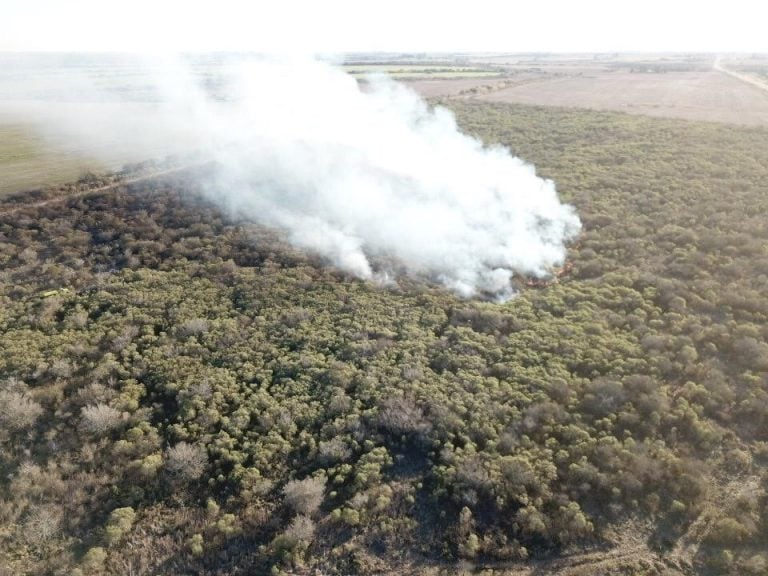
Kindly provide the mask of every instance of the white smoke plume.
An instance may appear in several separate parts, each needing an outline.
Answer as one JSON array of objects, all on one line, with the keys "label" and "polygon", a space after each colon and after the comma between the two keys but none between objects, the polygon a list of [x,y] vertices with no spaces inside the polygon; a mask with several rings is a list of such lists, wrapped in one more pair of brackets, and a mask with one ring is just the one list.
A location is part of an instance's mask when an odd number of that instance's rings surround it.
[{"label": "white smoke plume", "polygon": [[564,262],[567,242],[580,232],[580,222],[573,209],[559,201],[553,182],[537,177],[533,166],[511,155],[507,148],[488,146],[460,132],[451,112],[441,107],[431,108],[409,89],[384,77],[372,77],[364,87],[338,67],[312,59],[292,60],[262,59],[229,71],[223,99],[211,96],[183,66],[162,66],[154,70],[165,118],[162,129],[187,130],[196,146],[205,148],[217,161],[216,183],[209,191],[211,198],[237,216],[282,229],[294,245],[319,253],[341,269],[366,280],[390,271],[374,269],[372,262],[394,261],[409,273],[432,277],[462,297],[485,295],[504,300],[512,295],[511,278],[517,274],[541,277]]},{"label": "white smoke plume", "polygon": [[[317,61],[263,61],[249,65],[237,75],[233,102],[217,105],[198,92],[193,103],[198,125],[207,126],[221,169],[213,196],[239,215],[284,229],[294,244],[321,253],[340,268],[364,279],[375,277],[370,258],[380,255],[395,259],[410,272],[434,277],[459,295],[467,297],[482,293],[504,299],[511,294],[510,278],[517,273],[541,277],[564,261],[567,242],[580,231],[580,223],[573,209],[559,202],[553,182],[536,177],[535,169],[500,147],[489,147],[460,132],[451,113],[443,108],[430,109],[413,91],[384,77],[371,78],[368,87],[361,89],[356,80],[339,69]],[[188,102],[194,87],[186,85],[181,102]]]}]

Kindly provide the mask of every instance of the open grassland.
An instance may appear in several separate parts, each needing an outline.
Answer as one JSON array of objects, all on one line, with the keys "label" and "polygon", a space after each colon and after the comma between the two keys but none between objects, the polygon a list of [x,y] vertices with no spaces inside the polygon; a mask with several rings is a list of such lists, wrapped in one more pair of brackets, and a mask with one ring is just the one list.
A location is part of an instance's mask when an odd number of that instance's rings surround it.
[{"label": "open grassland", "polygon": [[[195,148],[195,140],[188,136],[187,127],[181,126],[171,132],[165,129],[160,137],[153,129],[164,121],[163,115],[155,105],[138,103],[124,104],[120,103],[40,102],[36,101],[0,102],[0,196],[19,191],[62,184],[77,179],[85,173],[119,169],[125,164],[163,158],[171,154],[188,152]],[[169,133],[177,137],[168,138]]]},{"label": "open grassland", "polygon": [[74,180],[87,171],[102,170],[108,167],[105,163],[86,158],[70,149],[54,147],[37,133],[33,126],[4,122],[0,118],[0,196],[26,189],[38,188],[42,186],[59,184]]}]

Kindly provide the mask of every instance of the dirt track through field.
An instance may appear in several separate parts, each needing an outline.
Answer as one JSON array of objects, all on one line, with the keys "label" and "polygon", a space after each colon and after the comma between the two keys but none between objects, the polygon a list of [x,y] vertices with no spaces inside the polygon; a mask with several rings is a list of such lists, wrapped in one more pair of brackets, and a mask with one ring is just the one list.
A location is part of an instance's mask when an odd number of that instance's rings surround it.
[{"label": "dirt track through field", "polygon": [[734,71],[724,67],[721,63],[720,57],[714,61],[713,69],[727,75],[740,81],[756,87],[764,91],[768,91],[768,82],[749,74]]}]

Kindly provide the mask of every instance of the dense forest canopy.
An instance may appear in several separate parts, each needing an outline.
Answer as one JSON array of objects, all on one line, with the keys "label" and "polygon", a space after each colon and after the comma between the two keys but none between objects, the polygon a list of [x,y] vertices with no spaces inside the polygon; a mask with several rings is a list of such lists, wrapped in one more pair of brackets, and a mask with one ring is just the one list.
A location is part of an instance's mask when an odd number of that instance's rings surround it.
[{"label": "dense forest canopy", "polygon": [[[527,288],[506,304],[460,299],[426,281],[401,278],[397,287],[383,287],[346,277],[312,255],[293,250],[274,231],[227,219],[200,196],[194,170],[78,196],[30,205],[8,202],[0,208],[0,563],[0,573],[396,574],[505,568],[625,547],[633,552],[589,572],[644,574],[762,574],[766,573],[768,425],[768,134],[765,130],[592,112],[449,101],[463,128],[532,162],[578,210],[585,231],[570,251],[569,272],[547,287]],[[99,187],[99,177],[79,185]]]}]

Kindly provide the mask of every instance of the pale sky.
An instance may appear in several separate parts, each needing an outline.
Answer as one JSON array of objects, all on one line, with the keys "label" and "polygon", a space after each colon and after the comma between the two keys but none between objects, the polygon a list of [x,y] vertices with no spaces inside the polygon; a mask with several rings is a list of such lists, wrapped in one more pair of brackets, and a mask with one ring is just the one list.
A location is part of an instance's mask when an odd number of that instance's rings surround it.
[{"label": "pale sky", "polygon": [[759,0],[700,1],[654,0],[543,0],[522,2],[513,0],[390,0],[373,2],[343,0],[283,1],[235,0],[0,0],[0,50],[172,52],[181,51],[338,52],[371,51],[579,51],[725,51],[768,52],[767,10]]}]

